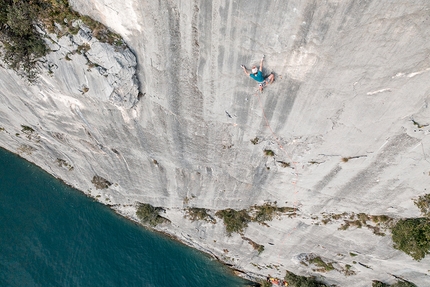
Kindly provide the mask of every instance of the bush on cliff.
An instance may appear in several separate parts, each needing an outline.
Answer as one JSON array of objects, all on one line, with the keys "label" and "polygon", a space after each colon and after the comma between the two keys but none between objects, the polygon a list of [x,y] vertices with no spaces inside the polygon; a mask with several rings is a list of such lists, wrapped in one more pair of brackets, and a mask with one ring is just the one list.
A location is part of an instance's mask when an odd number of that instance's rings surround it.
[{"label": "bush on cliff", "polygon": [[31,81],[35,80],[37,73],[37,59],[47,54],[48,49],[40,33],[37,32],[35,25],[43,11],[43,1],[28,1],[0,0],[0,40],[3,45],[2,59],[10,68],[16,71],[21,75],[26,77]]},{"label": "bush on cliff", "polygon": [[426,218],[411,218],[399,220],[392,230],[392,237],[394,244],[394,248],[398,249],[406,253],[411,256],[416,260],[420,260],[430,253],[430,219]]},{"label": "bush on cliff", "polygon": [[415,205],[419,208],[423,216],[428,217],[430,218],[430,194],[425,194],[427,195],[420,196],[414,201]]},{"label": "bush on cliff", "polygon": [[159,207],[155,207],[149,204],[145,204],[141,203],[138,207],[136,214],[143,224],[148,224],[153,227],[154,227],[159,224],[164,223],[170,222],[168,219],[163,217],[159,215],[159,212],[163,211],[163,208]]},{"label": "bush on cliff", "polygon": [[94,175],[92,180],[91,181],[96,188],[97,189],[106,189],[108,188],[113,184],[110,182],[106,179],[100,176],[96,175]]},{"label": "bush on cliff", "polygon": [[216,220],[209,214],[207,209],[194,207],[190,207],[186,209],[186,216],[184,216],[188,218],[192,221],[203,220],[207,222],[216,223]]},{"label": "bush on cliff", "polygon": [[285,280],[288,284],[288,286],[295,287],[326,287],[328,286],[323,283],[319,282],[314,276],[310,277],[300,276],[293,273],[287,270],[284,278]]},{"label": "bush on cliff", "polygon": [[280,207],[276,206],[276,203],[272,203],[268,202],[263,205],[257,206],[258,205],[253,206],[254,216],[253,214],[252,220],[261,224],[267,221],[272,221],[275,216],[278,216],[284,213],[288,212],[293,213],[295,210],[295,208],[289,207]]},{"label": "bush on cliff", "polygon": [[416,285],[408,281],[398,281],[395,283],[391,285],[389,284],[387,284],[377,280],[373,280],[372,283],[372,287],[416,287]]},{"label": "bush on cliff", "polygon": [[[97,21],[93,20],[87,16],[83,16],[71,9],[67,0],[0,0],[0,39],[2,51],[1,57],[4,63],[10,68],[14,70],[20,75],[27,78],[31,82],[36,80],[38,72],[38,60],[50,51],[46,44],[41,33],[38,32],[36,25],[37,25],[52,33],[56,31],[61,36],[68,33],[75,34],[79,31],[79,27],[74,24],[74,21],[79,19],[92,30],[93,36],[103,42],[118,46],[125,47],[122,38]],[[55,28],[55,23],[61,24],[62,29]]]},{"label": "bush on cliff", "polygon": [[415,285],[415,284],[408,281],[399,281],[397,282],[392,285],[389,286],[391,287],[417,287],[417,285]]},{"label": "bush on cliff", "polygon": [[390,287],[390,285],[377,280],[373,280],[372,283],[372,287]]},{"label": "bush on cliff", "polygon": [[215,215],[220,218],[223,219],[224,224],[226,228],[227,235],[231,237],[232,232],[243,233],[244,229],[248,226],[248,224],[251,220],[251,218],[247,211],[248,210],[243,210],[237,211],[233,209],[227,209],[225,210],[221,210],[217,211]]}]

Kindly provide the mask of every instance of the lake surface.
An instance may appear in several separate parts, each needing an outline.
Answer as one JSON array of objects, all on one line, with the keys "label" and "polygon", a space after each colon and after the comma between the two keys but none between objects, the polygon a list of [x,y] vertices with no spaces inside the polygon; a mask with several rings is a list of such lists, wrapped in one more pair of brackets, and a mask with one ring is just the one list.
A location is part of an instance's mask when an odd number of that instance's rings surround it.
[{"label": "lake surface", "polygon": [[220,263],[197,251],[159,234],[151,232],[136,224],[119,216],[107,207],[94,201],[75,189],[69,187],[32,164],[5,150],[0,148],[0,286],[190,286],[246,286],[248,282],[232,275],[230,271]]}]

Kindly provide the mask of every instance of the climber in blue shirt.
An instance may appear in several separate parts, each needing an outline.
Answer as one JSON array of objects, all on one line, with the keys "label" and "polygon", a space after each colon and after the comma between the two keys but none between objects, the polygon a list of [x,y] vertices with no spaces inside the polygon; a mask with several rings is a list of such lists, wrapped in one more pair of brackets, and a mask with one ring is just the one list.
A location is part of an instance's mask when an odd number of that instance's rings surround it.
[{"label": "climber in blue shirt", "polygon": [[262,71],[263,67],[264,54],[261,60],[259,69],[255,66],[252,67],[251,72],[248,72],[248,71],[244,65],[241,66],[246,74],[248,75],[259,83],[259,88],[262,93],[264,87],[269,84],[273,83],[274,79],[274,75],[272,72],[268,77],[264,78]]}]

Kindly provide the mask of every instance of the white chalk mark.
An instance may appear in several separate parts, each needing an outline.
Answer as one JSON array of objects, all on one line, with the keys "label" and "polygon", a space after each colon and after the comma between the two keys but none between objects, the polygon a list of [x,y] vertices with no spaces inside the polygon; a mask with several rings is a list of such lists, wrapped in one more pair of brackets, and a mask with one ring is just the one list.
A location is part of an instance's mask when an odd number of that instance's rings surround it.
[{"label": "white chalk mark", "polygon": [[426,69],[420,71],[414,72],[407,74],[400,72],[398,73],[394,76],[392,76],[392,79],[398,78],[405,77],[411,78],[424,73],[428,71],[430,71],[430,68],[426,68]]},{"label": "white chalk mark", "polygon": [[383,89],[371,92],[368,92],[367,95],[372,95],[385,92],[391,92],[391,89],[390,88],[387,88]]},{"label": "white chalk mark", "polygon": [[430,68],[427,68],[427,69],[417,72],[411,73],[406,76],[409,78],[411,78],[415,76],[419,75],[428,71],[430,71]]},{"label": "white chalk mark", "polygon": [[427,156],[424,150],[424,148],[422,143],[421,141],[422,153],[423,151],[424,160],[430,163],[429,159],[428,161],[427,159]]},{"label": "white chalk mark", "polygon": [[398,73],[394,76],[392,76],[392,79],[397,78],[403,77],[406,75],[403,73]]},{"label": "white chalk mark", "polygon": [[389,142],[389,138],[387,138],[386,142],[375,152],[377,153]]},{"label": "white chalk mark", "polygon": [[411,152],[417,148],[417,147],[421,146],[421,143],[418,143],[418,144],[409,150],[409,152]]}]

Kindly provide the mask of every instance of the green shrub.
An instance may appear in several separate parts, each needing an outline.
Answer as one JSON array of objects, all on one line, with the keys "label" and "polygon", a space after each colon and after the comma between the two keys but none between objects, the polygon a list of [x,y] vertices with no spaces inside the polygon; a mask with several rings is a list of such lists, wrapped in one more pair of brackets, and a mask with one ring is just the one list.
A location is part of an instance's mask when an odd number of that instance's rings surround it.
[{"label": "green shrub", "polygon": [[414,201],[415,205],[419,208],[423,216],[428,217],[430,217],[430,194],[426,194],[426,195],[421,196],[416,200]]},{"label": "green shrub", "polygon": [[264,251],[264,248],[265,250],[264,245],[258,245],[257,250],[259,255],[260,254]]},{"label": "green shrub", "polygon": [[252,219],[252,220],[257,222],[262,223],[266,221],[270,221],[274,218],[273,217],[277,212],[277,207],[268,203],[265,204],[261,206],[256,206],[253,208],[257,211]]},{"label": "green shrub", "polygon": [[207,209],[194,207],[190,207],[186,209],[186,217],[187,217],[192,221],[202,220],[213,223],[216,223],[216,221],[212,216],[208,214]]},{"label": "green shrub", "polygon": [[399,281],[397,282],[392,285],[389,286],[391,287],[418,287],[415,284],[408,281]]},{"label": "green shrub", "polygon": [[106,189],[113,184],[101,176],[95,175],[91,181],[96,188],[97,189]]},{"label": "green shrub", "polygon": [[285,167],[289,167],[292,165],[288,162],[280,161],[276,161],[281,164],[282,167],[287,168]]},{"label": "green shrub", "polygon": [[22,129],[20,130],[24,133],[30,134],[34,132],[34,129],[28,126],[22,125],[21,124]]},{"label": "green shrub", "polygon": [[264,152],[266,156],[271,156],[272,157],[276,154],[271,150],[265,149]]},{"label": "green shrub", "polygon": [[70,171],[74,169],[75,168],[66,161],[62,159],[58,158],[56,160],[56,164],[57,163],[59,167],[64,167],[68,169]]},{"label": "green shrub", "polygon": [[254,137],[256,138],[250,140],[253,145],[257,145],[259,143],[260,139],[258,137]]},{"label": "green shrub", "polygon": [[0,40],[3,45],[3,52],[2,57],[4,62],[12,69],[16,71],[21,75],[26,77],[31,81],[35,80],[38,72],[37,59],[45,55],[49,51],[41,35],[36,30],[35,25],[38,21],[38,17],[42,14],[43,10],[41,5],[44,1],[29,1],[24,0],[20,1],[4,0],[0,0],[0,29]]},{"label": "green shrub", "polygon": [[36,25],[42,26],[51,33],[55,31],[55,27],[54,23],[66,24],[62,33],[69,33],[76,34],[80,29],[73,26],[74,20],[80,19],[93,30],[93,35],[102,42],[106,42],[118,46],[125,46],[120,36],[112,32],[100,23],[91,19],[87,16],[82,16],[70,8],[67,0],[0,0],[0,41],[3,45],[3,51],[1,57],[8,67],[14,70],[20,75],[33,82],[37,79],[38,71],[38,59],[46,55],[49,50],[41,34],[36,29]]},{"label": "green shrub", "polygon": [[366,214],[364,213],[358,213],[357,216],[360,221],[364,224],[371,218]]},{"label": "green shrub", "polygon": [[246,227],[247,227],[249,222],[251,221],[251,217],[250,216],[246,210],[243,210],[237,211],[233,209],[228,209],[224,210],[221,210],[217,211],[215,215],[220,218],[223,219],[224,224],[226,228],[227,235],[230,236],[233,232],[242,233]]},{"label": "green shrub", "polygon": [[389,287],[390,285],[377,280],[373,280],[372,283],[372,287]]},{"label": "green shrub", "polygon": [[426,256],[430,251],[430,219],[426,218],[410,218],[408,219],[403,219],[398,221],[396,225],[392,229],[392,237],[394,244],[394,248],[398,249],[406,253],[411,256],[416,260],[420,260]]},{"label": "green shrub", "polygon": [[246,241],[256,250],[257,250],[258,254],[260,254],[265,250],[264,245],[259,244],[250,239],[246,237],[242,236],[242,239]]},{"label": "green shrub", "polygon": [[386,215],[373,215],[372,217],[371,215],[371,220],[376,223],[382,223],[386,222],[390,220],[390,219],[391,218]]},{"label": "green shrub", "polygon": [[136,214],[137,216],[143,224],[149,224],[149,225],[154,227],[159,224],[167,222],[171,222],[169,220],[159,215],[159,212],[163,211],[163,208],[159,207],[155,207],[149,204],[139,204]]},{"label": "green shrub", "polygon": [[314,264],[319,267],[320,267],[320,270],[318,271],[329,271],[334,270],[332,263],[327,263],[322,260],[320,256],[313,258],[309,260],[309,263]]},{"label": "green shrub", "polygon": [[264,205],[258,206],[254,206],[253,208],[255,212],[253,218],[252,216],[252,221],[263,223],[266,221],[270,221],[273,220],[273,217],[282,213],[289,212],[294,212],[295,210],[294,208],[290,207],[277,207],[275,204],[271,203],[265,203]]},{"label": "green shrub", "polygon": [[269,281],[265,280],[261,280],[260,283],[260,287],[273,287],[273,286]]},{"label": "green shrub", "polygon": [[315,277],[308,277],[296,275],[293,273],[287,270],[284,278],[285,280],[288,284],[288,286],[295,287],[329,287],[323,283],[319,282]]}]

